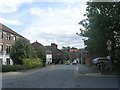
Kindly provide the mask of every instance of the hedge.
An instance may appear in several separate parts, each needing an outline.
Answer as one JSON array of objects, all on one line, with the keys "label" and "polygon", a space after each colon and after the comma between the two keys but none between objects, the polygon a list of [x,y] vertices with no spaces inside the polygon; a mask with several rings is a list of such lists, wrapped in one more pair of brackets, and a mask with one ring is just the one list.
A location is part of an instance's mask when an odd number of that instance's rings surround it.
[{"label": "hedge", "polygon": [[24,61],[24,64],[22,65],[2,65],[2,72],[7,72],[14,71],[18,71],[32,68],[38,67],[42,67],[43,65],[40,59],[38,58],[34,59],[26,59],[22,60]]},{"label": "hedge", "polygon": [[3,65],[2,68],[2,72],[17,71],[22,70],[26,68],[22,65]]}]

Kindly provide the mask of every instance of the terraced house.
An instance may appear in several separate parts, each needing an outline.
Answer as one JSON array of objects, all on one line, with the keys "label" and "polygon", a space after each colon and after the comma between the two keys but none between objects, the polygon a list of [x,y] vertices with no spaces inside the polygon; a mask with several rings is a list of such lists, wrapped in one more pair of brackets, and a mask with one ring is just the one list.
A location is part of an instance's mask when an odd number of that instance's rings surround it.
[{"label": "terraced house", "polygon": [[6,26],[0,23],[0,64],[3,65],[13,65],[13,63],[11,59],[10,58],[10,50],[14,44],[17,39],[20,38],[25,38],[19,34]]}]

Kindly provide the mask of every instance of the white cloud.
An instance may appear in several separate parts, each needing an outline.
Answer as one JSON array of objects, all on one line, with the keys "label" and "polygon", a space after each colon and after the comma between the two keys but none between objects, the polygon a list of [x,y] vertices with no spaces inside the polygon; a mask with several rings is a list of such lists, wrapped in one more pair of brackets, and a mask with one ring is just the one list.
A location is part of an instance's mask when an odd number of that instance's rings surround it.
[{"label": "white cloud", "polygon": [[62,9],[49,7],[46,9],[35,7],[30,9],[30,13],[38,19],[33,22],[32,22],[30,27],[21,35],[23,35],[27,38],[32,42],[36,41],[36,40],[45,45],[51,45],[49,44],[53,42],[57,44],[58,44],[59,48],[63,47],[61,46],[82,47],[83,49],[84,45],[84,44],[81,37],[77,36],[76,33],[79,32],[80,26],[78,24],[79,20],[83,18],[83,14],[85,13],[85,8],[75,7],[67,7]]},{"label": "white cloud", "polygon": [[4,24],[15,25],[22,25],[22,23],[21,22],[17,20],[15,20],[11,19],[13,20],[7,19],[0,17],[0,22]]},{"label": "white cloud", "polygon": [[39,16],[44,16],[45,15],[45,11],[43,9],[37,8],[31,8],[30,10],[31,14]]},{"label": "white cloud", "polygon": [[26,2],[32,2],[32,0],[0,0],[0,13],[8,13],[15,12],[21,4],[22,4]]},{"label": "white cloud", "polygon": [[53,9],[49,7],[48,9],[37,8],[33,7],[35,8],[31,8],[30,11],[31,14],[38,16],[37,19],[38,20],[35,24],[35,21],[33,27],[37,27],[42,30],[45,31],[51,32],[52,29],[53,32],[57,32],[57,30],[59,30],[63,32],[71,33],[75,32],[74,33],[76,32],[73,30],[77,30],[77,32],[79,27],[78,22],[84,18],[83,14],[85,13],[85,8],[69,7],[61,9]]},{"label": "white cloud", "polygon": [[[51,45],[49,44],[54,43],[58,44],[59,48],[60,48],[63,46],[80,47],[84,47],[84,44],[81,38],[82,37],[77,36],[76,33],[79,32],[80,27],[78,24],[78,23],[82,18],[83,20],[83,15],[85,12],[85,7],[81,7],[81,3],[80,5],[75,3],[74,0],[70,0],[64,1],[66,0],[62,0],[62,1],[66,2],[63,4],[64,6],[64,8],[60,6],[58,6],[55,8],[51,6],[47,7],[47,4],[46,7],[42,7],[35,5],[37,6],[33,7],[34,5],[31,4],[31,9],[30,7],[28,11],[28,7],[25,11],[21,12],[24,14],[17,14],[14,18],[14,20],[12,16],[12,21],[10,17],[6,18],[4,18],[0,17],[0,21],[1,23],[5,23],[13,26],[14,28],[14,25],[22,25],[24,26],[20,28],[23,29],[20,31],[22,35],[29,39],[31,42],[38,41],[44,45]],[[1,0],[0,0],[0,13],[6,13],[15,12],[22,3],[24,3],[24,0],[15,0],[15,2],[11,3],[9,2],[13,0]],[[3,2],[3,4],[2,6],[1,1]],[[19,21],[20,20],[24,23],[22,23]],[[19,20],[19,17],[23,17],[21,18]],[[22,24],[25,23],[28,22],[27,24]],[[43,0],[40,2],[45,1]],[[26,0],[28,1],[30,0]]]},{"label": "white cloud", "polygon": [[54,43],[58,44],[58,47],[61,48],[63,47],[61,46],[67,46],[76,47],[80,48],[81,46],[83,49],[84,45],[83,42],[81,38],[81,37],[78,36],[74,33],[69,33],[60,31],[54,32],[50,31],[52,32],[41,30],[41,28],[37,29],[39,28],[31,28],[33,29],[26,30],[26,31],[22,33],[22,35],[29,39],[31,42],[35,42],[36,40],[44,45],[51,45],[49,44]]}]

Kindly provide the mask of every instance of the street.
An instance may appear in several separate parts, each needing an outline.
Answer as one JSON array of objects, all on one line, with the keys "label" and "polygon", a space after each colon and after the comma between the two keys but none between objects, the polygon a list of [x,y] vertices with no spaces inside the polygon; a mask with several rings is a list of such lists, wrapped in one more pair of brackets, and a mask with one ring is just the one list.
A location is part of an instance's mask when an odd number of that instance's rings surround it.
[{"label": "street", "polygon": [[52,66],[47,66],[43,68],[38,68],[30,70],[23,71],[19,72],[15,72],[3,73],[2,76],[2,84],[3,88],[118,88],[118,77],[114,75],[102,75],[98,72],[90,68],[85,66],[86,65],[50,65]]}]

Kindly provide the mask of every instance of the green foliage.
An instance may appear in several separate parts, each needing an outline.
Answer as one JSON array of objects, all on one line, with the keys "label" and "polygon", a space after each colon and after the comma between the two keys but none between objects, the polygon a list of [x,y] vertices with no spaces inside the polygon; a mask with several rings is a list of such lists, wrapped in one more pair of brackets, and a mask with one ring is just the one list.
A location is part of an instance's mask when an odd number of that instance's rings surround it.
[{"label": "green foliage", "polygon": [[69,58],[69,53],[70,47],[69,46],[67,47],[62,47],[62,49],[61,49],[63,53],[63,56],[64,60],[68,60]]},{"label": "green foliage", "polygon": [[21,38],[17,40],[11,50],[10,55],[11,59],[12,59],[14,64],[23,64],[23,58],[36,58],[36,55],[29,41],[30,40],[28,40],[24,38]]},{"label": "green foliage", "polygon": [[79,24],[83,26],[85,30],[82,30],[81,28],[81,32],[82,33],[78,34],[84,37],[86,37],[88,38],[84,40],[86,46],[87,46],[86,48],[89,52],[94,53],[99,53],[97,54],[101,53],[105,55],[108,51],[107,50],[107,46],[106,44],[107,40],[111,40],[112,42],[112,54],[114,57],[114,52],[116,45],[119,45],[115,42],[119,42],[118,38],[120,38],[120,28],[119,30],[120,26],[120,14],[119,16],[120,3],[114,2],[88,2],[87,5],[88,5],[86,9],[86,13],[85,15],[87,18],[79,22]]},{"label": "green foliage", "polygon": [[45,48],[39,48],[36,53],[37,53],[37,56],[42,59],[43,66],[45,66],[46,62],[46,52]]},{"label": "green foliage", "polygon": [[43,60],[46,58],[46,53],[45,48],[39,48],[37,52],[37,56]]},{"label": "green foliage", "polygon": [[17,71],[25,69],[25,67],[21,65],[3,65],[2,68],[2,72]]},{"label": "green foliage", "polygon": [[61,61],[63,60],[59,57],[54,59],[53,60],[54,65],[55,64],[59,64],[60,60]]},{"label": "green foliage", "polygon": [[117,63],[115,63],[115,67],[116,66],[118,67],[120,64],[120,52],[119,54],[120,46],[120,13],[119,15],[120,7],[120,3],[118,2],[88,2],[87,5],[88,5],[86,9],[86,13],[85,15],[87,18],[79,22],[79,24],[83,26],[85,30],[80,29],[81,31],[80,35],[84,37],[86,37],[88,38],[84,40],[85,45],[87,46],[86,49],[87,49],[89,53],[101,54],[102,53],[104,55],[108,54],[107,46],[106,44],[107,40],[111,40],[112,42],[111,49],[111,53],[112,63],[114,64],[114,61],[117,60]]},{"label": "green foliage", "polygon": [[27,59],[23,59],[23,65],[3,65],[2,68],[2,72],[7,72],[14,71],[18,71],[32,68],[38,67],[42,67],[43,66],[42,61],[38,58],[34,59],[30,59],[26,58]]},{"label": "green foliage", "polygon": [[30,59],[31,58],[25,58],[24,60],[23,58],[23,65],[28,68],[34,67],[41,66],[43,65],[41,59],[37,58],[32,59],[34,58]]}]

